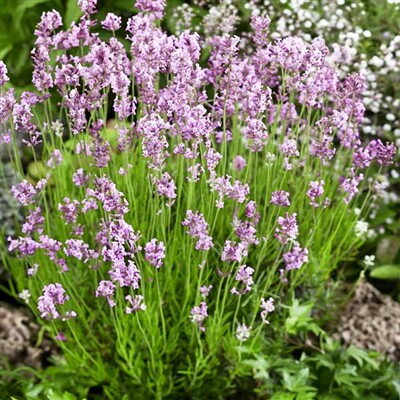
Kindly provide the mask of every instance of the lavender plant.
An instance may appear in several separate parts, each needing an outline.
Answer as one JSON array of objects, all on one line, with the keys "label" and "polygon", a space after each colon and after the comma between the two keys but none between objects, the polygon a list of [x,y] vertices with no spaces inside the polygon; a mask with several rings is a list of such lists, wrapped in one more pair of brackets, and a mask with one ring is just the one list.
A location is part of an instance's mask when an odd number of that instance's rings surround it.
[{"label": "lavender plant", "polygon": [[[176,398],[218,398],[235,389],[237,378],[246,373],[246,358],[271,349],[272,338],[282,342],[294,325],[280,326],[281,317],[294,319],[287,309],[298,287],[324,291],[326,281],[341,260],[352,258],[368,233],[367,214],[379,202],[380,186],[373,164],[382,168],[391,163],[397,148],[378,139],[365,143],[360,132],[364,111],[361,95],[367,84],[359,74],[341,77],[322,38],[308,43],[298,37],[269,40],[269,17],[253,17],[251,37],[257,49],[250,55],[240,54],[241,37],[224,34],[205,40],[189,30],[172,37],[159,28],[165,1],[136,0],[136,12],[125,26],[129,49],[116,39],[115,32],[122,29],[121,18],[110,13],[99,24],[110,33],[108,41],[91,32],[95,24],[96,0],[77,0],[84,16],[65,30],[58,11],[45,12],[35,31],[36,41],[32,54],[36,92],[24,92],[17,98],[12,88],[7,88],[7,69],[3,62],[0,66],[2,140],[15,143],[17,131],[27,133],[24,142],[34,157],[46,160],[47,176],[36,182],[26,180],[17,150],[10,156],[22,180],[11,188],[16,201],[26,207],[26,218],[17,236],[8,238],[8,252],[2,253],[15,281],[14,293],[27,302],[46,331],[58,341],[68,368],[76,371],[92,385],[102,385],[108,398]],[[52,95],[59,99],[57,110],[50,106]]]}]

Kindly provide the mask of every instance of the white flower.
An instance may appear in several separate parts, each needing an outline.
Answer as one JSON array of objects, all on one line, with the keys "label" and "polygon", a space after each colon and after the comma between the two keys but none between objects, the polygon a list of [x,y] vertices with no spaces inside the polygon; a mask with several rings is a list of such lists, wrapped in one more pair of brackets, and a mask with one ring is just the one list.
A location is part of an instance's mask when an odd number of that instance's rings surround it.
[{"label": "white flower", "polygon": [[238,326],[236,332],[236,337],[239,341],[243,342],[248,340],[250,336],[251,327],[247,327],[245,324],[238,324]]},{"label": "white flower", "polygon": [[31,296],[31,295],[29,291],[30,290],[25,289],[20,293],[19,292],[18,297],[25,301],[25,303],[29,304],[29,300]]},{"label": "white flower", "polygon": [[368,267],[371,267],[375,265],[375,255],[366,255],[364,258],[364,265]]},{"label": "white flower", "polygon": [[57,119],[57,120],[52,122],[51,125],[52,130],[53,130],[55,135],[59,137],[62,137],[63,135],[63,130],[64,128],[62,123]]},{"label": "white flower", "polygon": [[360,220],[358,221],[357,221],[354,229],[356,237],[362,238],[368,231],[368,222],[367,222]]}]

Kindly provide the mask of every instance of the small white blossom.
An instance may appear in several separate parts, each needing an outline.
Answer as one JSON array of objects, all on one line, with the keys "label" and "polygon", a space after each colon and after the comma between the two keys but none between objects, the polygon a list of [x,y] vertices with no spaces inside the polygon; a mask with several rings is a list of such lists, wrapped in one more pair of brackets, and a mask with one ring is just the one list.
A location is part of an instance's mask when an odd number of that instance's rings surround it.
[{"label": "small white blossom", "polygon": [[366,255],[364,258],[364,265],[367,267],[371,267],[375,265],[375,255]]},{"label": "small white blossom", "polygon": [[354,229],[356,237],[358,237],[360,238],[364,236],[368,233],[368,222],[360,220],[358,221],[357,221]]},{"label": "small white blossom", "polygon": [[25,301],[25,303],[29,304],[29,300],[31,296],[31,295],[29,291],[30,290],[25,289],[20,293],[19,292],[18,297]]},{"label": "small white blossom", "polygon": [[250,336],[251,327],[248,327],[244,324],[238,324],[238,326],[236,332],[236,337],[239,341],[244,342],[248,340]]}]

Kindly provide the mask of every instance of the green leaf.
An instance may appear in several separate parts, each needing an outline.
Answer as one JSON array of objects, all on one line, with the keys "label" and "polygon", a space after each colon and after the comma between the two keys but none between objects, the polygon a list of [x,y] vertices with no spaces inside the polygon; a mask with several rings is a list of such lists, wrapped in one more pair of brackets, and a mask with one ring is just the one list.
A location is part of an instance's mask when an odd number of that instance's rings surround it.
[{"label": "green leaf", "polygon": [[296,373],[290,374],[284,370],[283,373],[283,379],[284,387],[288,390],[292,392],[302,393],[316,391],[316,389],[312,387],[307,385],[307,381],[309,377],[310,373],[309,368],[303,368]]},{"label": "green leaf", "polygon": [[2,61],[7,54],[12,48],[12,45],[7,45],[9,46],[5,46],[1,49],[0,50],[0,59],[2,59]]},{"label": "green leaf", "polygon": [[17,2],[17,7],[15,7],[15,13],[23,13],[28,9],[32,8],[39,4],[44,3],[50,1],[48,0],[24,0],[26,1]]},{"label": "green leaf", "polygon": [[106,8],[108,5],[108,8],[113,7],[115,7],[115,9],[121,9],[126,11],[130,11],[132,14],[135,10],[132,0],[111,0],[109,3],[111,4],[106,4]]},{"label": "green leaf", "polygon": [[311,302],[300,304],[298,299],[294,299],[292,304],[289,309],[289,317],[286,319],[285,324],[286,332],[290,334],[295,334],[299,331],[311,331],[317,335],[323,332],[313,321],[310,315],[314,304]]},{"label": "green leaf", "polygon": [[44,385],[40,384],[38,385],[30,384],[28,388],[25,393],[26,398],[29,400],[33,399],[37,399],[40,393],[42,393],[44,389]]},{"label": "green leaf", "polygon": [[47,171],[47,169],[43,163],[44,162],[39,161],[35,162],[33,161],[29,163],[27,170],[29,176],[36,180],[39,180],[46,177]]},{"label": "green leaf", "polygon": [[309,392],[300,393],[297,395],[296,400],[312,400],[316,398],[316,392],[311,391],[307,391]]},{"label": "green leaf", "polygon": [[294,400],[295,398],[295,394],[284,392],[277,392],[279,393],[275,393],[271,399],[272,400]]},{"label": "green leaf", "polygon": [[50,389],[47,394],[47,396],[48,400],[76,400],[76,397],[70,393],[69,392],[59,393],[61,392],[56,392],[52,389]]},{"label": "green leaf", "polygon": [[79,7],[76,0],[68,0],[66,8],[65,19],[65,23],[68,28],[72,24],[70,23],[77,21],[81,16],[83,14],[81,9]]},{"label": "green leaf", "polygon": [[378,369],[379,365],[376,360],[369,355],[367,351],[358,348],[354,346],[350,346],[346,351],[347,354],[351,357],[356,360],[361,367],[366,363],[371,365],[374,369]]},{"label": "green leaf", "polygon": [[50,1],[48,0],[24,0],[26,1],[21,1],[16,3],[18,4],[13,13],[14,20],[17,25],[19,25],[26,11],[32,8],[33,8],[39,4],[44,3]]},{"label": "green leaf", "polygon": [[377,279],[392,280],[396,280],[400,279],[400,265],[385,265],[374,268],[370,273],[370,276]]},{"label": "green leaf", "polygon": [[400,379],[396,380],[398,379],[394,380],[393,379],[392,384],[400,398]]}]

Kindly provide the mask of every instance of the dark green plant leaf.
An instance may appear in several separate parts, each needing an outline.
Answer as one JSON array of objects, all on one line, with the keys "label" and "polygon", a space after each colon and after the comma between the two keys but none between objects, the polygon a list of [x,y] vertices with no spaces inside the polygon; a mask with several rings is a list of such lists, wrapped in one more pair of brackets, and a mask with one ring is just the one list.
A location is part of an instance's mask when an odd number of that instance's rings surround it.
[{"label": "dark green plant leaf", "polygon": [[400,265],[385,265],[374,268],[372,271],[371,269],[370,275],[372,278],[388,280],[396,280],[400,279]]},{"label": "dark green plant leaf", "polygon": [[82,12],[78,5],[76,0],[68,0],[66,8],[66,14],[65,12],[64,22],[67,27],[69,27],[70,26],[72,22],[77,21],[83,13]]}]

